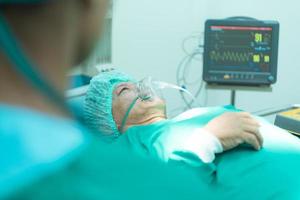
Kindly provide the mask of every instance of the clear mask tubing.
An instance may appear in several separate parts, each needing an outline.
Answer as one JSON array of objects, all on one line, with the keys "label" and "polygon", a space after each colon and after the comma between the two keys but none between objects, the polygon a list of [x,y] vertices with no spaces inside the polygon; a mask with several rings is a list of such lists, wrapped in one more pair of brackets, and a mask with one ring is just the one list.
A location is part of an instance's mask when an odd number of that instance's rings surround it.
[{"label": "clear mask tubing", "polygon": [[174,89],[185,93],[194,101],[196,101],[196,99],[194,95],[186,89],[181,87],[174,84],[169,83],[160,81],[155,81],[150,77],[148,77],[142,80],[137,83],[137,91],[140,98],[143,99],[146,97],[150,98],[153,96],[157,96],[162,97],[161,93],[161,90],[166,89]]},{"label": "clear mask tubing", "polygon": [[194,101],[196,101],[196,98],[187,90],[174,84],[171,84],[166,82],[158,81],[154,81],[151,76],[146,78],[136,83],[136,97],[132,102],[129,107],[122,121],[120,132],[123,133],[126,131],[124,129],[127,123],[127,118],[128,120],[131,111],[134,107],[136,103],[139,99],[142,101],[151,101],[155,98],[163,98],[161,94],[161,90],[166,89],[174,89],[185,93]]}]

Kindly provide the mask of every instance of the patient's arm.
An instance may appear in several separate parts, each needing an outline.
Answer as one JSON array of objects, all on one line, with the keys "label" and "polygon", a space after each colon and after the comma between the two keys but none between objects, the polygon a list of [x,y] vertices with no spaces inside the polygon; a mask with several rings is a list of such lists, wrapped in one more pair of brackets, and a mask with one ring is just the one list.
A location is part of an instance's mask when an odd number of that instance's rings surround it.
[{"label": "patient's arm", "polygon": [[181,152],[190,153],[196,156],[200,159],[205,163],[211,163],[215,158],[215,154],[220,153],[224,151],[232,149],[244,143],[251,145],[254,149],[258,150],[262,148],[263,141],[262,137],[259,131],[259,123],[247,113],[233,113],[229,112],[231,113],[226,113],[212,120],[203,128],[198,128],[194,129],[191,133],[181,138],[181,142],[177,145],[175,145],[175,151],[170,152],[170,159],[178,159],[176,152]]},{"label": "patient's arm", "polygon": [[251,145],[255,150],[260,150],[263,144],[263,139],[259,131],[260,126],[258,121],[253,118],[250,114],[244,112],[238,113],[233,113],[229,112],[222,115],[210,121],[204,128],[204,129],[217,137],[220,141],[223,147],[224,151],[232,149],[244,143]]},{"label": "patient's arm", "polygon": [[[245,142],[259,149],[262,144],[262,139],[258,130],[259,126],[257,121],[252,118],[249,114],[243,113],[228,113],[228,111],[234,111],[236,110],[222,107],[206,109],[205,113],[196,117],[182,119],[182,118],[172,120],[146,126],[136,126],[131,128],[130,131],[125,134],[125,136],[135,150],[140,153],[153,156],[166,162],[171,161],[178,161],[187,163],[196,166],[202,165],[203,163],[211,163],[214,159],[216,154],[235,147]],[[227,114],[222,113],[227,112]]]},{"label": "patient's arm", "polygon": [[215,135],[208,132],[202,128],[198,128],[200,129],[195,129],[189,136],[189,137],[184,138],[184,142],[183,140],[180,147],[181,148],[177,150],[188,153],[191,153],[195,155],[205,163],[209,163],[213,162],[215,158],[215,154],[224,152],[223,151],[223,149],[222,145],[219,140]]}]

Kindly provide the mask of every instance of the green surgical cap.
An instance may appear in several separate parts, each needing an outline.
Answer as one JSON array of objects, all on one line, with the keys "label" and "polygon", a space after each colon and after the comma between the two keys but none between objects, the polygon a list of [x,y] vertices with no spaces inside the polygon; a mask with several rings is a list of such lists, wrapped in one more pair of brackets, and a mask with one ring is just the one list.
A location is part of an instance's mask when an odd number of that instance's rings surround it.
[{"label": "green surgical cap", "polygon": [[108,72],[103,72],[98,75],[92,79],[88,90],[86,96],[84,104],[84,119],[87,126],[92,130],[98,133],[100,133],[104,136],[108,136],[113,139],[119,137],[120,133],[116,124],[113,117],[112,110],[113,92],[116,86],[124,82],[135,82],[135,80],[129,76],[125,74],[115,70]]}]

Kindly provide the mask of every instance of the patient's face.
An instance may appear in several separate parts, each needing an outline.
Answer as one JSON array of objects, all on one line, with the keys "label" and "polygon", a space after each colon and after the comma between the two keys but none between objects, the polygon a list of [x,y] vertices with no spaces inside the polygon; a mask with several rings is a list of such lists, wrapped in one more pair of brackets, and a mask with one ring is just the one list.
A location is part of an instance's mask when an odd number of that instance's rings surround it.
[{"label": "patient's face", "polygon": [[[147,121],[152,118],[159,117],[165,117],[166,108],[165,101],[160,98],[156,97],[149,101],[143,101],[138,99],[135,105],[131,111],[126,124],[130,126],[131,125],[136,125],[147,124]],[[113,112],[114,119],[119,129],[122,123],[123,118],[124,118],[127,111],[134,100],[136,99],[137,95],[135,91],[135,84],[127,82],[126,83],[122,83],[117,86],[114,91],[113,96],[113,103],[112,108],[113,108],[112,112]]]}]

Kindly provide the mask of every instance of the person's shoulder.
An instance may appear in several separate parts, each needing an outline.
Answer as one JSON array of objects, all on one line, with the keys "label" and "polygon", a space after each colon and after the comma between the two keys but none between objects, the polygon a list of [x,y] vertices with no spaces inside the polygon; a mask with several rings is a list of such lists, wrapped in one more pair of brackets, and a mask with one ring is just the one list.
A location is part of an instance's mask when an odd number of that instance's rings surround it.
[{"label": "person's shoulder", "polygon": [[88,137],[83,128],[74,121],[56,118],[39,112],[24,108],[0,105],[0,149],[1,153],[0,170],[0,195],[7,193],[17,187],[33,180],[55,170],[72,158],[86,142]]},{"label": "person's shoulder", "polygon": [[[0,132],[8,132],[13,133],[18,131],[23,132],[29,129],[33,132],[34,131],[40,131],[44,130],[49,132],[56,129],[68,129],[71,127],[78,127],[78,124],[71,120],[66,119],[55,116],[53,116],[34,110],[28,108],[15,106],[7,105],[0,104]],[[48,126],[52,126],[50,130]]]},{"label": "person's shoulder", "polygon": [[9,143],[15,143],[12,145],[20,148],[24,148],[23,151],[26,152],[34,153],[35,157],[40,157],[38,156],[45,157],[40,154],[46,153],[50,153],[48,149],[52,146],[56,148],[51,148],[51,152],[59,152],[82,144],[85,139],[87,132],[81,125],[73,120],[51,116],[40,112],[25,108],[0,105],[0,143],[5,142],[0,147],[10,149]]},{"label": "person's shoulder", "polygon": [[167,132],[169,132],[169,127],[172,121],[168,120],[164,120],[155,123],[144,125],[133,126],[131,127],[123,134],[116,140],[119,142],[126,142],[133,146],[140,146],[143,148],[149,144],[149,145],[154,143],[156,140]]}]

